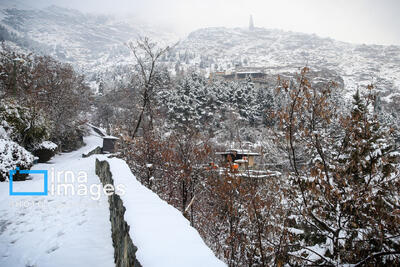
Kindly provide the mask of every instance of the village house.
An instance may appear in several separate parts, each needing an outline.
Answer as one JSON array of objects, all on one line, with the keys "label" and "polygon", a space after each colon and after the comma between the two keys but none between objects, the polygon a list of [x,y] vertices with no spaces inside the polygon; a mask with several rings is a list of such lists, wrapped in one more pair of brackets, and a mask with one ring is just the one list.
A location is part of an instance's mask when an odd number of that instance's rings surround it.
[{"label": "village house", "polygon": [[260,154],[255,152],[251,152],[250,150],[238,149],[229,149],[229,150],[222,152],[216,152],[217,155],[221,155],[223,161],[225,165],[230,167],[233,170],[238,171],[242,171],[250,169],[253,169],[255,166],[255,156],[260,156]]},{"label": "village house", "polygon": [[223,71],[210,73],[210,79],[223,79],[229,81],[241,81],[250,78],[253,83],[258,87],[262,86],[266,84],[267,74],[265,73],[263,68],[247,67],[236,67],[235,70],[227,71]]}]

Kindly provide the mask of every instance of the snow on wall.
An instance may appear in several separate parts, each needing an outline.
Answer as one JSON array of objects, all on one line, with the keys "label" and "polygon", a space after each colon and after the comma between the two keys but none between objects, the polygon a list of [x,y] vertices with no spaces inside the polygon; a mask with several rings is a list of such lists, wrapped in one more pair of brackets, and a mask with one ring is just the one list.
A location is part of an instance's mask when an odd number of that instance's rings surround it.
[{"label": "snow on wall", "polygon": [[147,267],[158,266],[172,266],[176,267],[181,266],[188,267],[205,266],[209,267],[216,266],[226,266],[226,264],[219,260],[206,245],[196,230],[192,227],[187,219],[176,209],[162,200],[153,192],[141,184],[132,173],[125,161],[115,158],[110,159],[104,156],[95,156],[100,160],[105,160],[109,162],[113,180],[115,186],[121,185],[125,185],[125,194],[120,195],[126,209],[125,218],[130,227],[130,235],[134,244],[138,249],[136,253],[136,257],[142,265]]},{"label": "snow on wall", "polygon": [[[128,266],[141,267],[141,263],[137,261],[136,255],[137,247],[133,243],[129,231],[130,227],[126,221],[124,216],[126,209],[122,200],[118,194],[113,194],[108,197],[112,237],[114,250],[114,262],[117,267],[122,267]],[[95,169],[96,173],[100,179],[104,186],[111,185],[115,185],[110,170],[110,164],[106,161],[100,161],[96,159]]]}]

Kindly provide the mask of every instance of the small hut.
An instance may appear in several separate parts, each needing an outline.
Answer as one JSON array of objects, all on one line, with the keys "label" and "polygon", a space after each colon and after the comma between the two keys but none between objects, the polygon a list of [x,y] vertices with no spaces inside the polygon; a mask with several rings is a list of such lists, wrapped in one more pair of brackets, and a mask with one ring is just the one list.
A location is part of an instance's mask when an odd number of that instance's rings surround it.
[{"label": "small hut", "polygon": [[255,164],[254,160],[255,156],[260,156],[260,154],[255,152],[251,152],[250,150],[238,149],[232,149],[222,152],[217,152],[216,154],[222,156],[225,163],[230,166],[234,169],[241,170],[245,170],[250,168],[254,168]]},{"label": "small hut", "polygon": [[103,147],[102,152],[105,153],[114,153],[115,151],[115,145],[118,138],[113,136],[104,136],[103,139]]}]

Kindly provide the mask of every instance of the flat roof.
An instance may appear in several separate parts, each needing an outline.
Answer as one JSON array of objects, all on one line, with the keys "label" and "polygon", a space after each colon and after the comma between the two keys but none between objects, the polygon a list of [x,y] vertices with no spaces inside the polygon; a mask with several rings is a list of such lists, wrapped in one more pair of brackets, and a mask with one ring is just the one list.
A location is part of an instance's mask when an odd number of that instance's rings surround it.
[{"label": "flat roof", "polygon": [[116,140],[120,138],[113,136],[112,136],[104,136],[103,139],[111,139]]},{"label": "flat roof", "polygon": [[248,163],[248,160],[240,159],[233,161],[236,163]]},{"label": "flat roof", "polygon": [[250,150],[238,149],[230,149],[230,150],[222,152],[216,152],[216,154],[221,155],[227,155],[237,153],[235,154],[243,155],[247,155],[260,156],[260,154],[256,152],[251,152]]},{"label": "flat roof", "polygon": [[243,71],[241,72],[235,72],[238,74],[264,74],[266,73],[254,71]]}]

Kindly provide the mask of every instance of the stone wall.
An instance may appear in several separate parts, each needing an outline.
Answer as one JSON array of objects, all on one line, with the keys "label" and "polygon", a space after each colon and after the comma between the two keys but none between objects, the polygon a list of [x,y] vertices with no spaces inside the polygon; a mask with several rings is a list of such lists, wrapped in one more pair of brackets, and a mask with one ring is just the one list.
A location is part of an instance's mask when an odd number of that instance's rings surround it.
[{"label": "stone wall", "polygon": [[[140,267],[141,265],[136,258],[136,254],[137,248],[133,243],[129,234],[130,227],[124,219],[125,208],[121,199],[118,194],[114,194],[108,197],[110,213],[110,218],[112,229],[112,237],[114,249],[114,260],[117,267]],[[114,184],[108,161],[100,161],[96,158],[96,173],[100,178],[103,185],[108,184]]]},{"label": "stone wall", "polygon": [[86,154],[82,154],[82,157],[85,158],[95,154],[101,154],[102,152],[102,147],[99,146],[97,147],[91,151]]}]

